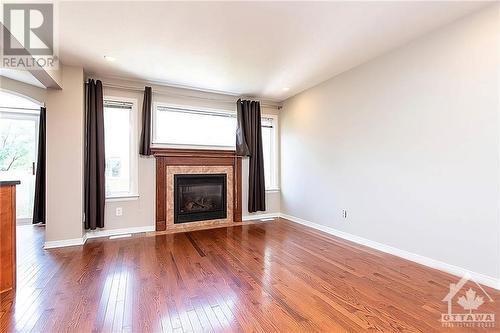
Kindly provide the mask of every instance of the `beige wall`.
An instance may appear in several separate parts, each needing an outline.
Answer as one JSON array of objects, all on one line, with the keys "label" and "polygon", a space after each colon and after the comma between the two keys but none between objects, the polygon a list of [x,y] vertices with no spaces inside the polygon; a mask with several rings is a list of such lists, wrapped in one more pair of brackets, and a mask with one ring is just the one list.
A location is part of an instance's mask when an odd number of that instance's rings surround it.
[{"label": "beige wall", "polygon": [[19,94],[32,99],[40,103],[44,103],[46,98],[46,90],[38,87],[4,77],[0,76],[0,89]]},{"label": "beige wall", "polygon": [[62,83],[64,88],[60,90],[49,89],[46,96],[47,116],[47,156],[46,160],[47,190],[47,209],[46,242],[81,238],[83,234],[83,170],[84,162],[83,158],[84,140],[84,83],[83,68],[64,66],[62,76]]},{"label": "beige wall", "polygon": [[[107,200],[105,210],[105,230],[139,227],[154,227],[155,215],[155,159],[152,157],[139,157],[138,162],[138,191],[139,197],[135,199],[124,201],[113,201]],[[123,97],[136,100],[137,106],[137,115],[137,130],[136,132],[138,143],[140,138],[140,132],[143,95],[141,92],[118,89],[112,89],[104,87],[104,96]],[[122,207],[123,216],[116,216],[115,212],[118,207]],[[138,145],[135,152],[138,156]]]},{"label": "beige wall", "polygon": [[[106,201],[105,230],[132,228],[154,227],[155,221],[155,159],[151,157],[139,157],[138,170],[138,198],[130,200],[110,200]],[[234,111],[235,107],[235,102],[228,102],[228,96],[181,89],[153,86],[153,101],[156,102],[217,109],[221,110]],[[111,88],[104,86],[104,96],[123,97],[137,100],[138,109],[137,116],[137,137],[140,138],[140,130],[143,96],[143,92],[126,89]],[[268,210],[259,214],[279,213],[280,207],[280,193],[275,191],[266,194]],[[248,174],[248,161],[244,160],[243,167],[243,213],[244,217],[249,215],[247,208]],[[133,86],[134,83],[107,79],[106,81],[118,86]],[[274,108],[263,108],[262,113],[269,114],[278,114],[278,110]],[[117,207],[122,207],[122,216],[116,216]],[[154,93],[160,91],[165,93]]]},{"label": "beige wall", "polygon": [[[282,194],[281,209],[283,213],[495,278],[500,277],[499,164],[499,30],[499,8],[495,5],[429,34],[401,48],[333,78],[286,101],[281,116],[281,172]],[[348,209],[348,219],[342,219],[341,209]]]},{"label": "beige wall", "polygon": [[[82,68],[63,66],[61,80],[62,90],[49,89],[45,90],[2,77],[1,88],[17,92],[46,103],[47,109],[47,225],[46,240],[50,246],[59,244],[49,242],[54,242],[81,239],[84,233],[82,229],[83,215],[83,165],[84,129],[84,74]],[[106,201],[105,230],[132,228],[154,227],[155,219],[155,159],[151,157],[138,157],[138,198],[130,200],[110,200]],[[236,103],[227,101],[233,97],[217,94],[207,93],[183,89],[153,86],[153,91],[161,91],[166,94],[154,94],[154,102],[219,109],[233,111]],[[104,95],[108,96],[129,98],[137,101],[137,135],[138,141],[140,136],[141,112],[143,96],[142,92],[131,89],[121,89],[104,87]],[[280,193],[275,191],[266,194],[268,210],[262,214],[279,213]],[[243,161],[243,216],[249,216],[247,208],[248,174],[248,160]],[[133,86],[138,84],[119,80],[105,80],[115,85]],[[278,114],[278,109],[263,107],[263,114]],[[116,216],[117,207],[122,207],[123,216]],[[141,90],[143,85],[138,86]]]},{"label": "beige wall", "polygon": [[44,89],[6,78],[2,76],[0,88],[26,96],[45,104],[47,108],[47,163],[46,171],[47,179],[47,207],[46,242],[76,239],[81,239],[83,235],[83,141],[84,119],[84,102],[83,69],[61,65],[60,78],[60,83],[64,85],[64,90]]}]

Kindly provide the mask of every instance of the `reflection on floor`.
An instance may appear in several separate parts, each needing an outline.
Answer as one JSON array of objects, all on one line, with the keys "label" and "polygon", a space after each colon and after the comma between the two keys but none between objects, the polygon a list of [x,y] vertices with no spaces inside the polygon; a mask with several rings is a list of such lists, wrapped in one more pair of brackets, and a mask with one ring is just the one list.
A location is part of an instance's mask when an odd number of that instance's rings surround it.
[{"label": "reflection on floor", "polygon": [[[115,331],[138,332],[260,331],[303,332],[323,331],[334,332],[371,330],[376,331],[436,332],[444,330],[439,320],[448,307],[442,300],[448,292],[449,283],[456,282],[457,278],[404,260],[359,246],[284,220],[170,235],[140,236],[124,239],[93,239],[83,246],[48,250],[42,250],[44,228],[28,226],[18,227],[18,291],[3,295],[0,311],[0,332],[20,331],[45,332],[110,332]],[[485,288],[496,303],[486,302],[480,309],[482,313],[495,312],[499,317],[500,292]],[[484,328],[453,328],[453,332],[468,331],[485,332]]]}]

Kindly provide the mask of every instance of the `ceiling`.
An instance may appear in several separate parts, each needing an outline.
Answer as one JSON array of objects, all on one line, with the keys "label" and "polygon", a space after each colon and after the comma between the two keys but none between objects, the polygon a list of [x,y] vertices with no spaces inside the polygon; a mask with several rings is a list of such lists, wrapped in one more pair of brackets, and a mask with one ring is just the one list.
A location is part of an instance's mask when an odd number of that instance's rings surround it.
[{"label": "ceiling", "polygon": [[[159,83],[263,98],[280,101],[379,55],[406,43],[415,38],[485,6],[483,2],[217,2],[77,2],[59,2],[59,33],[60,59],[64,64],[81,65],[91,74],[144,80]],[[117,58],[113,63],[104,59],[105,55]]]}]

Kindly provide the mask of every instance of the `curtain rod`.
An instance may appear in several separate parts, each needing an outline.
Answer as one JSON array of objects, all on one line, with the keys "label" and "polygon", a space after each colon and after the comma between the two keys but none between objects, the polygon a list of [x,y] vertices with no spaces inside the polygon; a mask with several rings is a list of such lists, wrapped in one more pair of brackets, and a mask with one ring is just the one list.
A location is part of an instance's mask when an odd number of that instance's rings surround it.
[{"label": "curtain rod", "polygon": [[[153,90],[153,94],[156,94],[168,96],[173,96],[203,100],[207,100],[225,103],[235,103],[240,97],[235,95],[234,98],[228,99],[224,99],[205,97],[179,93],[174,92],[170,92],[159,90]],[[144,88],[142,88],[131,86],[121,85],[109,83],[101,80],[104,87],[131,91],[144,92]],[[271,104],[261,101],[261,105],[264,107],[279,109],[281,109],[280,105]],[[85,84],[89,84],[86,81]],[[202,93],[204,91],[199,91]]]}]

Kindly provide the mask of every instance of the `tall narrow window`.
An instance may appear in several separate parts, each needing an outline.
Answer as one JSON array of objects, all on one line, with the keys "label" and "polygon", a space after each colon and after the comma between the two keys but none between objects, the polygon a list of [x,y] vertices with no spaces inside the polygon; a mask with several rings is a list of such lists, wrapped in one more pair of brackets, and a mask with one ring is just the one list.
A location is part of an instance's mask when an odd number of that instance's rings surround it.
[{"label": "tall narrow window", "polygon": [[264,170],[266,189],[278,189],[277,163],[277,137],[278,133],[276,129],[277,127],[277,116],[262,116],[261,120],[262,138],[263,151],[264,163]]},{"label": "tall narrow window", "polygon": [[105,146],[106,167],[105,171],[106,183],[106,195],[108,198],[121,197],[137,196],[137,154],[138,154],[136,142],[137,133],[136,124],[136,106],[134,102],[111,99],[104,99],[104,106]]}]

